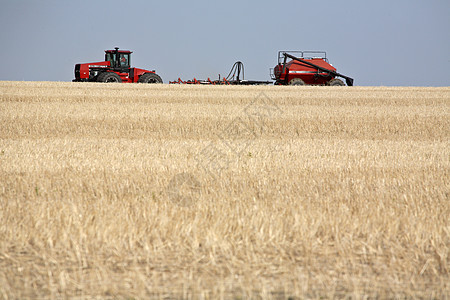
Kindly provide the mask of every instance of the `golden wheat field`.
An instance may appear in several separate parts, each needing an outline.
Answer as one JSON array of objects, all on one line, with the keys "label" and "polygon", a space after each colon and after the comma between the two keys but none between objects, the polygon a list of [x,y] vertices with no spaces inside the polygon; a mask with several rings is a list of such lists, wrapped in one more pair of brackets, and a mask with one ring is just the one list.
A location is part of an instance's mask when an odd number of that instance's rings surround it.
[{"label": "golden wheat field", "polygon": [[26,82],[0,82],[0,299],[107,298],[144,299],[293,299],[316,298],[410,298],[443,299],[450,297],[450,88],[225,86],[200,86]]}]

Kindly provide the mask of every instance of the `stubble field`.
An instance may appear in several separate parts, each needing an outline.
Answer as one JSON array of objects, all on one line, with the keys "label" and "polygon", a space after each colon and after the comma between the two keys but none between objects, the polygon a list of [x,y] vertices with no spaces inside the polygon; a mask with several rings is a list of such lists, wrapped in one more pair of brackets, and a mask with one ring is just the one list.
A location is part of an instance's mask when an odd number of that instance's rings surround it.
[{"label": "stubble field", "polygon": [[324,87],[234,87],[28,82],[0,82],[0,298],[76,298],[239,299],[365,298],[448,298],[450,294],[449,274],[450,268],[450,88]]}]

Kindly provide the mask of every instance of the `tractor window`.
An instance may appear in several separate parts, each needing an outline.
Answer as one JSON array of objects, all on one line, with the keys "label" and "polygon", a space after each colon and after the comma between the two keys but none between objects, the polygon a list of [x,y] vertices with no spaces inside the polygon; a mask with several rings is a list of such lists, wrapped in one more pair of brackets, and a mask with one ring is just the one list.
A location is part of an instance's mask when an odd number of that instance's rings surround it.
[{"label": "tractor window", "polygon": [[129,67],[130,63],[129,62],[129,56],[131,55],[123,53],[122,53],[118,54],[120,55],[120,66],[123,67]]},{"label": "tractor window", "polygon": [[116,55],[115,53],[111,53],[107,52],[105,57],[105,61],[110,61],[111,65],[111,67],[115,67],[116,63]]}]

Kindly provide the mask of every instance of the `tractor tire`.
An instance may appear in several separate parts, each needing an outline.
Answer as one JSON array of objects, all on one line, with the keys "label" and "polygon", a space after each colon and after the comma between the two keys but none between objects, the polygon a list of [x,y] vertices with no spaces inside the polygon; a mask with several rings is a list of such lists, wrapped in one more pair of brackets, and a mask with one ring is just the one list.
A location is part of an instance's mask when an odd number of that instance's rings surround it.
[{"label": "tractor tire", "polygon": [[141,75],[138,80],[138,83],[163,83],[163,82],[160,76],[154,73],[146,73],[142,75]]},{"label": "tractor tire", "polygon": [[335,79],[330,80],[328,83],[329,86],[345,86],[344,82],[342,80],[338,79],[335,78]]},{"label": "tractor tire", "polygon": [[305,85],[305,83],[302,79],[298,78],[293,78],[293,79],[289,81],[289,85],[292,85],[301,86]]},{"label": "tractor tire", "polygon": [[111,72],[104,72],[100,74],[99,74],[97,78],[97,82],[112,83],[122,83],[120,76],[115,73]]}]

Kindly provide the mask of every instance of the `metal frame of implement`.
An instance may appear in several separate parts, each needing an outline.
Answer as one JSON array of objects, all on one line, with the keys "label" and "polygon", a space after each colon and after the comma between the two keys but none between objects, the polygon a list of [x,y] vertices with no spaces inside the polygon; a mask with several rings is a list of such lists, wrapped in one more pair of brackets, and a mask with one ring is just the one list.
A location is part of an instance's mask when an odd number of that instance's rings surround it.
[{"label": "metal frame of implement", "polygon": [[[244,66],[242,62],[236,61],[232,67],[228,76],[221,79],[219,74],[219,80],[212,80],[209,78],[206,80],[199,80],[195,78],[191,80],[184,81],[180,78],[175,81],[170,81],[169,84],[193,84],[216,85],[264,85],[273,84],[273,81],[264,81],[244,80]],[[242,72],[242,80],[240,78]]]}]

